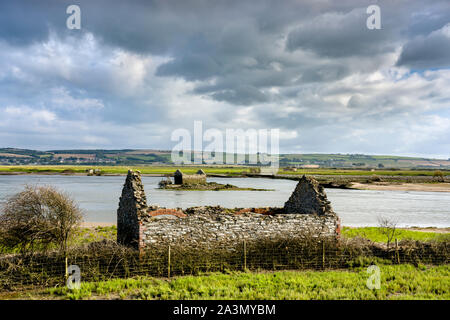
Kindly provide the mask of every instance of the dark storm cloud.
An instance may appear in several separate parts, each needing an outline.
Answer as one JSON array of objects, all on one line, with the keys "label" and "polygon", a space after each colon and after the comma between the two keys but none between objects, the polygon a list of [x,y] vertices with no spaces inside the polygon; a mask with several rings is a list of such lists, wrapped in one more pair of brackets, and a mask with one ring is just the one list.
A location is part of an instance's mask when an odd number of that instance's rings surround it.
[{"label": "dark storm cloud", "polygon": [[420,36],[406,43],[403,47],[403,49],[397,64],[400,66],[406,66],[417,69],[438,68],[450,68],[450,23],[440,29],[432,32],[426,36]]},{"label": "dark storm cloud", "polygon": [[314,52],[321,56],[334,57],[353,56],[375,54],[381,52],[392,51],[394,48],[392,41],[391,31],[385,29],[378,32],[374,32],[366,27],[366,20],[368,16],[365,11],[365,8],[359,8],[346,13],[333,12],[321,15],[311,20],[306,21],[299,27],[289,33],[288,37],[287,46],[288,50],[304,49]]},{"label": "dark storm cloud", "polygon": [[[285,151],[385,152],[442,152],[436,147],[422,148],[429,143],[446,145],[450,132],[447,109],[450,97],[446,91],[450,82],[448,70],[450,51],[447,25],[450,20],[450,7],[445,0],[423,1],[398,0],[394,1],[263,0],[259,1],[226,0],[152,1],[68,0],[0,1],[0,113],[0,142],[42,146],[48,143],[55,147],[81,146],[148,147],[170,148],[170,131],[194,120],[203,120],[208,127],[280,127],[285,133],[280,144]],[[66,7],[72,4],[81,5],[82,30],[66,29]],[[366,29],[366,7],[376,3],[381,7],[382,30]],[[426,72],[410,72],[418,68]]]},{"label": "dark storm cloud", "polygon": [[58,22],[65,25],[65,17],[57,12],[65,12],[65,8],[63,4],[57,5],[55,1],[51,2],[45,0],[43,1],[0,1],[0,38],[16,45],[26,45],[34,42],[43,41],[48,38],[49,24]]}]

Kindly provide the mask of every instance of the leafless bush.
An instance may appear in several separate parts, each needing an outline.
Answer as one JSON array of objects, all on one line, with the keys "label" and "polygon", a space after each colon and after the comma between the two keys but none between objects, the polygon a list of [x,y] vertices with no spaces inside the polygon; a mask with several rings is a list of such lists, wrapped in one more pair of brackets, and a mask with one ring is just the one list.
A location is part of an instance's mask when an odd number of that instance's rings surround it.
[{"label": "leafless bush", "polygon": [[81,211],[74,201],[67,195],[50,186],[26,186],[24,190],[10,197],[3,206],[3,212],[0,216],[0,246],[10,249],[17,249],[22,253],[27,253],[45,249],[55,244],[62,252],[67,253],[68,242],[76,227],[81,222],[82,216]]},{"label": "leafless bush", "polygon": [[390,243],[394,238],[396,231],[397,223],[392,220],[388,218],[380,217],[378,219],[378,223],[381,233],[385,235],[387,239],[387,245],[389,248]]},{"label": "leafless bush", "polygon": [[252,173],[256,173],[254,174],[261,173],[261,169],[257,167],[255,168],[249,168],[249,172]]},{"label": "leafless bush", "polygon": [[442,182],[446,181],[444,179],[444,173],[442,171],[438,170],[434,171],[433,175],[433,179],[437,180],[438,182]]},{"label": "leafless bush", "polygon": [[172,185],[173,183],[169,177],[165,177],[167,178],[161,180],[158,184],[159,188],[164,188],[168,186],[168,185]]}]

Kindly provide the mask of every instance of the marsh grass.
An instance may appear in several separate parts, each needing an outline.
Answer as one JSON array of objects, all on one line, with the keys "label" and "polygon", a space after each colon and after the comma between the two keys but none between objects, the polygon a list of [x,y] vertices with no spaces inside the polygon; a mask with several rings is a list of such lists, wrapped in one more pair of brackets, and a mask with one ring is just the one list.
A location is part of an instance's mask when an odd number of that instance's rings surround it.
[{"label": "marsh grass", "polygon": [[[70,174],[87,174],[86,170],[94,168],[101,169],[102,174],[126,174],[128,169],[139,170],[143,174],[156,174],[160,175],[173,174],[175,170],[180,169],[187,174],[194,174],[200,169],[204,170],[206,174],[211,175],[217,174],[234,176],[235,175],[244,175],[252,174],[251,172],[256,167],[236,166],[229,166],[225,165],[221,166],[160,166],[94,166],[60,165],[39,165],[31,166],[27,165],[7,166],[4,165],[0,167],[0,172],[11,173],[30,173],[43,174],[47,173]],[[387,177],[392,176],[417,177],[433,177],[435,173],[433,170],[378,170],[372,171],[369,169],[365,170],[351,169],[343,169],[322,168],[318,169],[299,169],[295,172],[279,170],[278,175],[293,175],[293,176],[306,174],[313,175],[348,176],[368,176],[372,182],[372,176],[383,176]],[[450,175],[450,170],[442,170],[443,176]]]},{"label": "marsh grass", "polygon": [[182,300],[229,299],[263,300],[268,299],[395,299],[450,299],[450,269],[449,265],[439,266],[432,266],[392,265],[378,264],[381,271],[381,288],[377,290],[369,290],[366,286],[368,275],[365,268],[359,267],[350,270],[304,271],[285,271],[256,273],[246,272],[241,272],[201,274],[196,276],[177,277],[172,279],[159,279],[148,277],[139,277],[127,279],[119,279],[97,282],[83,282],[80,289],[72,291],[66,288],[54,288],[46,290],[39,294],[39,298],[76,299],[178,299]]},{"label": "marsh grass", "polygon": [[[450,241],[450,233],[425,232],[421,231],[416,231],[401,229],[396,228],[394,238],[397,238],[399,240],[406,240],[429,241],[433,240],[436,241]],[[348,238],[352,238],[359,237],[364,238],[370,240],[374,242],[387,242],[387,238],[379,227],[360,227],[356,228],[348,227],[343,227],[341,233],[343,237]]]},{"label": "marsh grass", "polygon": [[[335,240],[307,237],[295,239],[268,239],[256,242],[230,244],[230,243],[212,243],[187,246],[182,243],[170,245],[170,265],[168,245],[163,243],[152,246],[141,252],[119,245],[113,241],[106,240],[79,245],[68,252],[69,263],[80,267],[83,281],[100,281],[141,276],[168,277],[190,275],[198,275],[203,273],[218,272],[225,273],[243,271],[312,270],[346,269],[365,266],[379,262],[394,264],[409,263],[416,265],[425,264],[441,265],[449,263],[448,241],[435,242],[424,242],[404,240],[400,242],[398,248],[389,248],[361,238]],[[29,285],[48,287],[53,286],[64,286],[64,258],[57,251],[23,256],[19,254],[0,257],[0,289],[16,290]]]}]

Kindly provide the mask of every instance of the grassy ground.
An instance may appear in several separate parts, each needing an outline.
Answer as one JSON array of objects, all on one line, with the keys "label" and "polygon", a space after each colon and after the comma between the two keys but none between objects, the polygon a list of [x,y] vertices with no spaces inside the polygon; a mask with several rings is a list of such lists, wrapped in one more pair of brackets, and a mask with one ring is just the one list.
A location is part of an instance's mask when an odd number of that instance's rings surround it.
[{"label": "grassy ground", "polygon": [[[116,241],[117,230],[116,226],[108,226],[106,227],[79,228],[72,242],[75,245],[104,240],[109,240]],[[385,236],[378,227],[361,227],[357,228],[349,227],[343,227],[341,232],[344,238],[349,238],[360,237],[368,239],[375,242],[387,242],[386,236]],[[398,240],[408,239],[421,241],[440,240],[449,240],[450,236],[450,233],[425,232],[419,231],[414,231],[402,229],[397,229],[395,236]]]},{"label": "grassy ground", "polygon": [[[69,166],[65,165],[57,166],[0,166],[0,172],[36,173],[86,173],[86,169],[99,168],[105,174],[126,174],[129,168],[139,170],[144,174],[173,174],[176,169],[180,168],[180,166]],[[285,175],[301,175],[305,174],[318,175],[341,175],[345,176],[349,175],[358,176],[371,176],[375,174],[379,176],[433,176],[434,170],[377,170],[373,171],[367,170],[324,169],[323,169],[300,169],[295,172],[291,171],[284,171],[280,170],[278,174]],[[197,172],[200,167],[208,174],[240,175],[244,172],[250,172],[250,167],[238,166],[187,166],[181,168],[183,172],[190,174]],[[441,170],[444,175],[449,175],[450,171]]]},{"label": "grassy ground", "polygon": [[[108,227],[80,228],[74,240],[74,244],[81,244],[95,241],[99,241],[104,239],[109,240],[116,240],[117,229],[116,226],[110,226]],[[360,237],[368,239],[375,242],[385,242],[387,241],[386,237],[378,227],[359,227],[357,228],[344,226],[341,231],[344,238],[349,238]],[[438,240],[449,240],[450,236],[450,233],[425,232],[421,231],[414,231],[403,229],[397,229],[395,235],[398,240],[402,240],[406,239],[422,241]]]},{"label": "grassy ground", "polygon": [[[387,238],[385,234],[383,234],[381,229],[377,227],[358,227],[360,228],[343,227],[341,233],[343,237],[348,238],[360,237],[368,239],[375,242],[387,242]],[[398,240],[411,239],[409,240],[427,241],[434,240],[441,241],[450,239],[450,233],[425,232],[419,231],[414,231],[402,229],[397,229],[394,238],[397,238]]]},{"label": "grassy ground", "polygon": [[103,240],[107,240],[116,241],[117,237],[117,226],[108,226],[102,227],[98,227],[86,228],[79,228],[76,233],[72,242],[73,245],[80,245],[92,242],[102,241]]},{"label": "grassy ground", "polygon": [[[108,240],[115,241],[117,236],[117,226],[100,226],[98,227],[82,227],[77,230],[74,237],[71,242],[72,245],[79,245],[97,241]],[[357,228],[344,226],[341,231],[342,237],[347,238],[361,237],[376,242],[387,242],[387,238],[378,227],[359,227]],[[442,241],[450,239],[450,233],[425,232],[421,231],[414,231],[402,229],[397,229],[395,236],[398,240],[408,239],[422,241],[428,241],[433,240]],[[8,250],[6,253],[18,252],[18,250]]]},{"label": "grassy ground", "polygon": [[366,285],[369,275],[365,268],[342,271],[289,271],[262,273],[240,273],[222,274],[216,273],[207,275],[179,277],[169,280],[146,277],[126,279],[119,279],[100,282],[82,283],[81,289],[72,291],[66,288],[53,288],[38,292],[29,293],[21,298],[57,299],[207,299],[321,299],[450,299],[450,266],[422,266],[416,267],[409,265],[380,265],[381,277],[381,288],[377,290],[369,290]]},{"label": "grassy ground", "polygon": [[[364,259],[345,270],[254,272],[237,272],[202,274],[195,276],[176,277],[169,279],[142,277],[95,282],[83,282],[80,290],[70,290],[64,287],[26,290],[0,294],[0,299],[164,299],[446,299],[450,299],[450,265],[432,266],[392,265],[390,261],[377,258],[373,259]],[[80,228],[73,241],[74,245],[87,243],[104,239],[115,240],[117,230],[115,226],[109,227]],[[344,227],[342,233],[343,237],[349,238],[360,236],[379,242],[386,242],[385,237],[377,227],[354,228]],[[413,231],[400,229],[396,235],[397,239],[434,240],[448,239],[449,235],[432,232]],[[381,290],[370,290],[365,286],[369,275],[366,269],[374,260],[381,270]]]},{"label": "grassy ground", "polygon": [[[70,246],[76,246],[99,241],[106,240],[116,241],[117,237],[117,226],[106,226],[104,227],[101,226],[97,227],[81,227],[76,230],[72,239],[70,239]],[[6,249],[4,248],[0,248],[0,253],[18,253],[20,252],[19,248],[10,248]],[[56,246],[48,248],[51,249],[56,249]]]}]

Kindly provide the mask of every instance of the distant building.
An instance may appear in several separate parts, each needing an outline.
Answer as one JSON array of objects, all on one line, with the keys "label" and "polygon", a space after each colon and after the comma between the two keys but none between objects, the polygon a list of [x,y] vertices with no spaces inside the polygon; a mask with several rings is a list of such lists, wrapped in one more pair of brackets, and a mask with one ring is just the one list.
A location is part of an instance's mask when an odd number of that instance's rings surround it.
[{"label": "distant building", "polygon": [[174,174],[174,184],[180,185],[183,184],[206,184],[206,175],[204,171],[200,169],[201,170],[198,170],[196,174],[189,175],[187,174],[182,173],[180,170],[176,170]]}]

